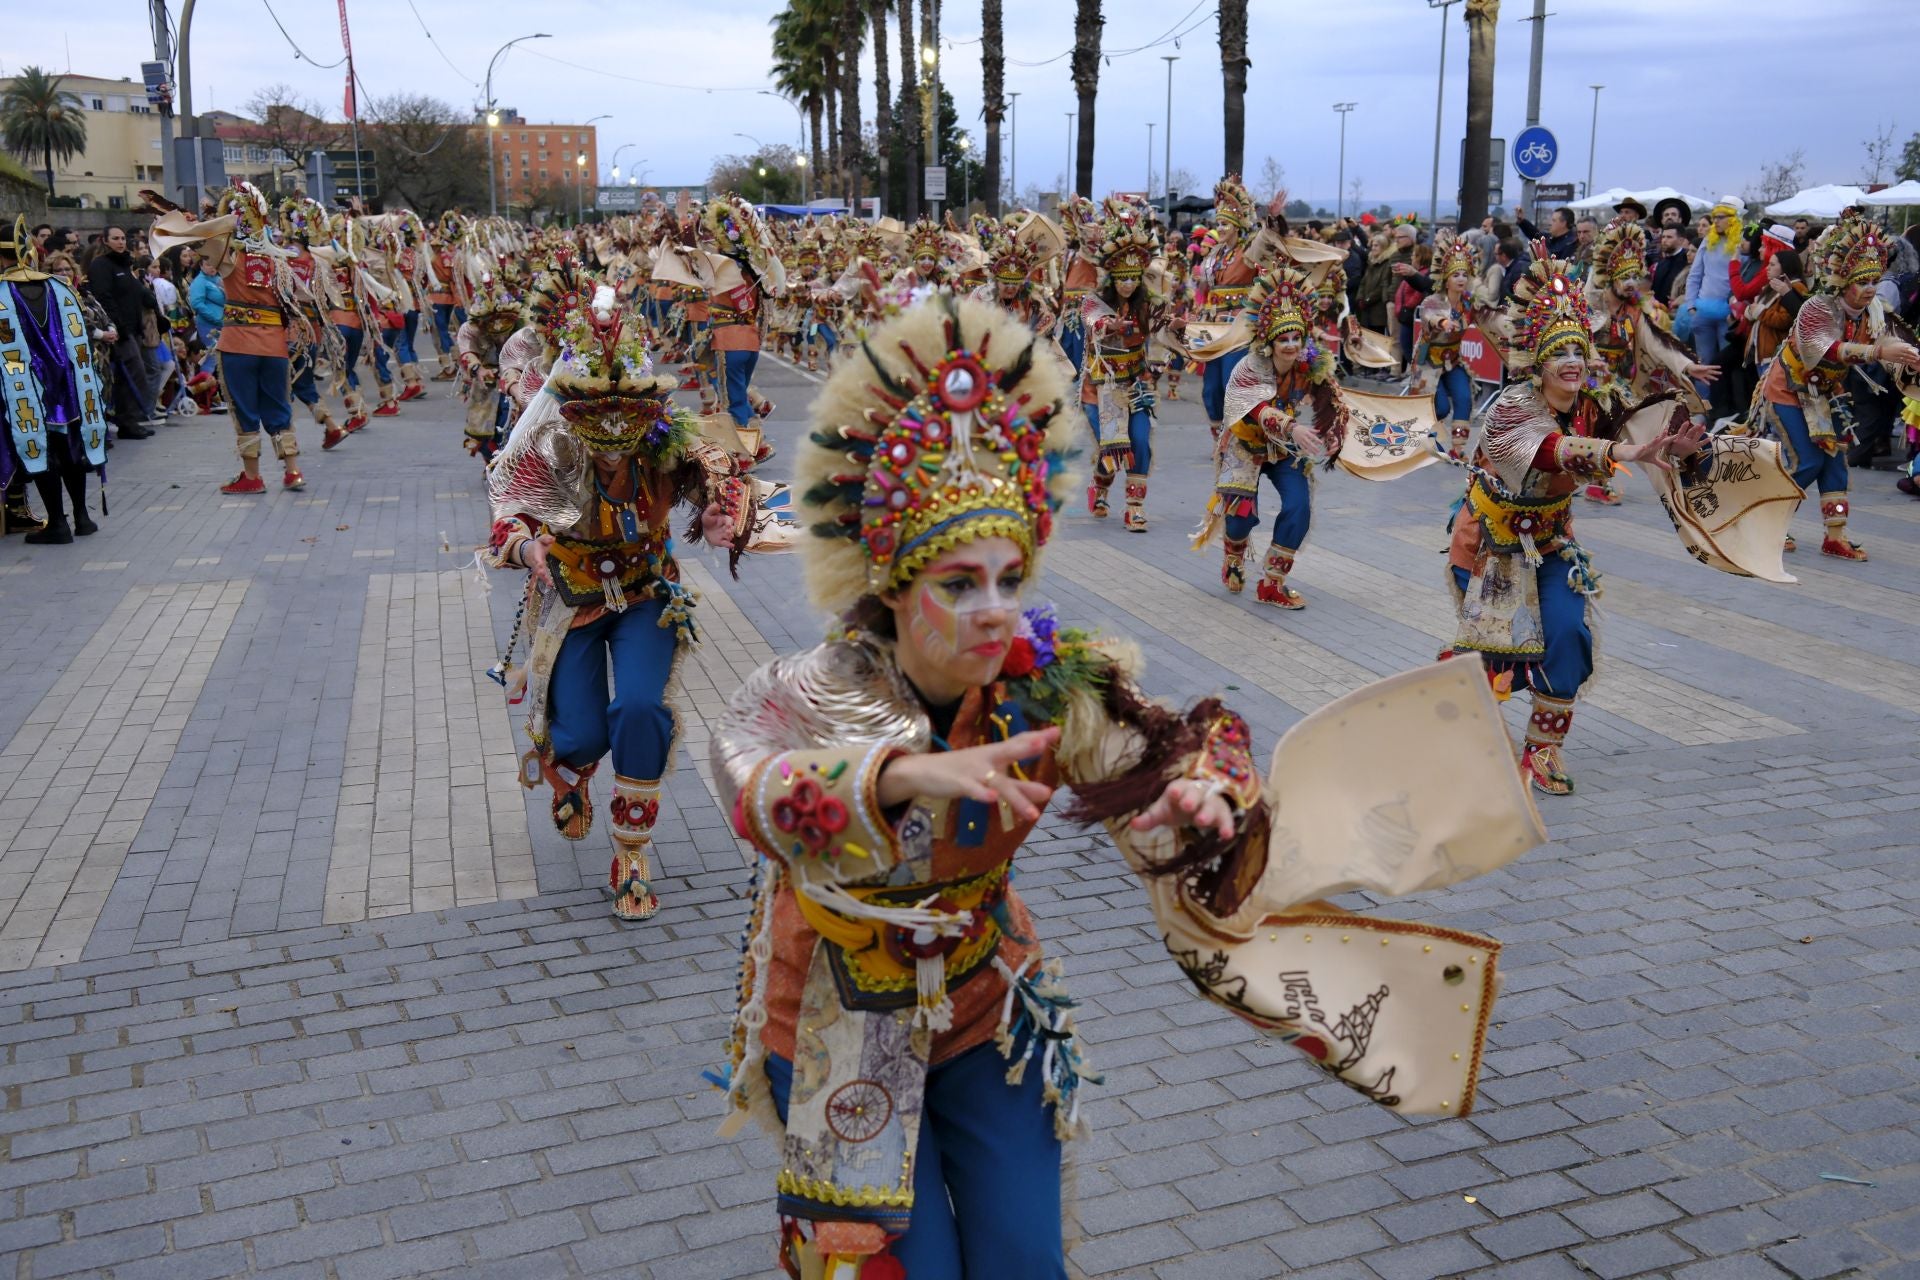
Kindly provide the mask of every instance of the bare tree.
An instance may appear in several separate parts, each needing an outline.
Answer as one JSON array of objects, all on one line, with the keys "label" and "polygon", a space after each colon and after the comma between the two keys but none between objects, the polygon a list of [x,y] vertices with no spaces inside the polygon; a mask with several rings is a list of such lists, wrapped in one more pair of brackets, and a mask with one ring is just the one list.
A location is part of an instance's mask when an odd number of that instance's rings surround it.
[{"label": "bare tree", "polygon": [[1101,39],[1104,23],[1100,0],[1075,0],[1074,44],[1070,65],[1078,105],[1074,188],[1081,196],[1092,197],[1095,155],[1095,115],[1101,59]]},{"label": "bare tree", "polygon": [[294,171],[303,170],[311,155],[337,145],[342,131],[341,127],[324,119],[322,107],[310,98],[299,94],[283,82],[258,89],[244,104],[244,108],[258,123],[249,130],[245,141],[284,156],[284,166]]},{"label": "bare tree", "polygon": [[1757,182],[1748,186],[1744,193],[1749,203],[1765,205],[1783,200],[1802,189],[1805,170],[1805,153],[1803,148],[1796,148],[1783,159],[1771,163],[1764,167]]},{"label": "bare tree", "polygon": [[1904,145],[1900,159],[1893,176],[1899,181],[1920,180],[1920,131],[1909,138]]},{"label": "bare tree", "polygon": [[1885,182],[1892,166],[1896,148],[1894,125],[1890,122],[1882,126],[1876,122],[1876,130],[1862,144],[1865,155],[1861,176],[1863,183],[1871,185]]},{"label": "bare tree", "polygon": [[[363,144],[373,151],[384,203],[392,207],[407,206],[430,220],[446,209],[485,205],[489,173],[484,144],[470,121],[446,102],[428,96],[401,93],[375,99],[366,110],[362,132]],[[512,190],[513,204],[526,207],[522,190]]]},{"label": "bare tree", "polygon": [[1357,176],[1349,180],[1348,186],[1347,205],[1353,212],[1353,216],[1357,216],[1363,207],[1364,187],[1364,181],[1362,177]]},{"label": "bare tree", "polygon": [[1263,161],[1258,198],[1263,201],[1269,201],[1286,189],[1286,177],[1284,165],[1271,155],[1267,155]]}]

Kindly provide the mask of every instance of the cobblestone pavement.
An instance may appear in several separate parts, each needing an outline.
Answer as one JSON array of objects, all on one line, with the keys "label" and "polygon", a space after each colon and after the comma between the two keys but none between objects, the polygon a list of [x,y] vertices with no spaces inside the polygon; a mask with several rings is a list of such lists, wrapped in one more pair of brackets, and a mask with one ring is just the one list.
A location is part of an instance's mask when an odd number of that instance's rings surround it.
[{"label": "cobblestone pavement", "polygon": [[[225,419],[195,420],[115,451],[102,534],[64,549],[0,545],[0,1071],[0,1277],[768,1276],[773,1143],[714,1138],[718,1099],[699,1079],[720,1050],[747,873],[705,778],[705,722],[741,673],[818,635],[785,562],[749,563],[738,583],[694,556],[707,644],[683,669],[681,759],[660,831],[665,911],[646,928],[616,926],[596,891],[605,847],[565,845],[513,779],[518,728],[481,672],[512,621],[513,580],[485,589],[468,566],[485,527],[480,468],[458,452],[454,405],[436,393],[324,455],[306,426],[308,492],[223,500],[213,488],[232,468]],[[1730,579],[1688,563],[1639,481],[1622,509],[1579,514],[1606,579],[1605,669],[1572,734],[1577,796],[1543,803],[1556,842],[1497,875],[1384,910],[1490,931],[1508,944],[1480,1109],[1469,1118],[1410,1123],[1372,1106],[1189,993],[1153,938],[1143,898],[1102,839],[1053,824],[1020,858],[1021,887],[1087,1009],[1083,1033],[1106,1078],[1076,1154],[1081,1274],[1102,1276],[1363,1278],[1920,1276],[1920,658],[1920,508],[1868,475],[1854,495],[1866,566],[1793,556],[1798,588]],[[1297,580],[1312,607],[1284,615],[1220,591],[1214,559],[1184,546],[1207,481],[1199,413],[1185,402],[1164,407],[1146,536],[1068,513],[1047,586],[1068,619],[1132,635],[1148,654],[1150,687],[1177,699],[1223,689],[1250,716],[1263,751],[1302,714],[1372,677],[1429,659],[1449,629],[1437,551],[1454,477],[1437,468],[1385,487],[1327,475]],[[769,362],[777,443],[792,444],[812,385]]]}]

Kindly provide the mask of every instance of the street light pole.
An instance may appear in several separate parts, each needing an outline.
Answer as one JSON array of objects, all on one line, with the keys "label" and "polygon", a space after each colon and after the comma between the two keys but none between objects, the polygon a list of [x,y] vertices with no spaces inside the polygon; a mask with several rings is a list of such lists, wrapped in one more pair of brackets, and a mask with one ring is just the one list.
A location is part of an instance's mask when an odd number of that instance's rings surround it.
[{"label": "street light pole", "polygon": [[1336,196],[1336,218],[1344,216],[1344,145],[1346,117],[1358,104],[1353,102],[1333,104],[1333,109],[1340,115],[1340,142],[1338,180],[1338,186]]},{"label": "street light pole", "polygon": [[586,173],[587,157],[584,150],[578,153],[576,164],[577,169],[576,182],[576,227],[584,221],[584,186]]},{"label": "street light pole", "polygon": [[626,150],[636,145],[629,142],[619,145],[613,155],[611,164],[610,177],[616,184],[620,176],[619,156]]},{"label": "street light pole", "polygon": [[[930,88],[929,97],[928,145],[929,163],[932,167],[941,167],[941,135],[940,64],[937,47],[929,45],[922,48],[922,61],[927,70]],[[937,223],[940,219],[943,200],[931,201],[931,218]]]},{"label": "street light pole", "polygon": [[495,132],[498,126],[498,118],[491,90],[491,76],[499,57],[516,44],[532,39],[551,38],[549,33],[535,33],[531,35],[516,38],[499,47],[489,61],[484,90],[485,98],[488,146],[490,213],[497,217],[498,176],[495,170]]},{"label": "street light pole", "polygon": [[[1542,66],[1544,54],[1544,29],[1547,16],[1546,0],[1534,0],[1534,14],[1527,20],[1533,24],[1526,124],[1530,128],[1539,125]],[[1532,215],[1536,221],[1540,216],[1535,204],[1535,179],[1522,177],[1521,203]]]},{"label": "street light pole", "polygon": [[806,153],[805,114],[799,103],[771,90],[758,90],[759,95],[772,97],[788,103],[795,110],[798,124],[798,142],[797,153],[801,158],[800,166],[802,170],[803,196],[803,203],[811,204],[809,173],[805,160]]},{"label": "street light pole", "polygon": [[1019,202],[1019,189],[1017,183],[1017,99],[1021,93],[1014,92],[1009,95],[1011,120],[1010,125],[1009,158],[1009,180],[1010,196],[1007,202],[1010,206]]},{"label": "street light pole", "polygon": [[1152,144],[1154,126],[1153,122],[1146,122],[1147,135],[1146,168],[1147,181],[1146,194],[1147,202],[1150,206],[1151,200],[1152,172],[1151,166]]},{"label": "street light pole", "polygon": [[1442,35],[1436,95],[1436,108],[1429,225],[1437,225],[1437,203],[1441,150],[1442,124],[1446,63],[1447,25],[1447,9],[1460,0],[1428,0],[1430,7],[1438,9],[1442,15]]},{"label": "street light pole", "polygon": [[1171,200],[1172,196],[1170,155],[1171,151],[1171,115],[1173,63],[1178,60],[1178,55],[1162,55],[1162,60],[1167,62],[1167,91],[1165,125],[1163,132],[1163,180],[1165,184],[1164,215],[1170,231],[1172,227],[1171,212]]},{"label": "street light pole", "polygon": [[[584,149],[580,154],[577,164],[579,170],[576,176],[576,186],[584,182],[587,172],[587,161]],[[599,121],[613,118],[610,112],[589,118],[584,124],[582,128],[590,128]],[[580,198],[577,202],[577,222],[583,219],[584,213],[583,205],[584,193],[580,192]],[[581,138],[581,144],[583,148],[589,143],[584,133]],[[596,190],[596,211],[597,209],[597,188]]]},{"label": "street light pole", "polygon": [[1590,197],[1593,193],[1594,159],[1597,140],[1597,118],[1600,93],[1605,86],[1601,84],[1594,84],[1589,86],[1594,93],[1590,131],[1589,160],[1586,189],[1583,195]]}]

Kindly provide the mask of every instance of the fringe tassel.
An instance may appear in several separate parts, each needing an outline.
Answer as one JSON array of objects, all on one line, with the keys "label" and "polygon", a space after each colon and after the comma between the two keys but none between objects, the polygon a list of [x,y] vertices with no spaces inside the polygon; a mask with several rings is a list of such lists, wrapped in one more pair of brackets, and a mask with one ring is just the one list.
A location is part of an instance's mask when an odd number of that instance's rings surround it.
[{"label": "fringe tassel", "polygon": [[1011,1062],[1005,1078],[1009,1085],[1019,1085],[1036,1048],[1044,1044],[1039,1056],[1044,1101],[1055,1108],[1055,1134],[1063,1143],[1081,1132],[1079,1088],[1082,1082],[1103,1083],[1103,1077],[1093,1072],[1080,1050],[1071,1010],[1078,1006],[1065,990],[1059,960],[1043,963],[1030,978],[1027,971],[1038,959],[1032,956],[1016,971],[997,956],[991,962],[1009,985],[994,1041],[1001,1055]]},{"label": "fringe tassel", "polygon": [[950,1030],[953,1024],[954,1008],[946,987],[946,966],[944,954],[916,958],[917,1006],[912,1025],[922,1027],[937,1033]]}]

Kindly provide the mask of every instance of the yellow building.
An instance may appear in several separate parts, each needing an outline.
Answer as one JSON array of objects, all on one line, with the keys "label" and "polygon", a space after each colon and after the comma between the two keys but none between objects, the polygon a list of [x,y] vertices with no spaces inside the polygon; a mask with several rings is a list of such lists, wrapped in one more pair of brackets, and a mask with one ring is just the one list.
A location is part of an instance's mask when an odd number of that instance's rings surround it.
[{"label": "yellow building", "polygon": [[[87,125],[87,149],[63,162],[55,157],[54,194],[59,197],[80,197],[85,207],[124,209],[139,206],[138,190],[143,187],[159,189],[164,175],[160,135],[160,117],[148,101],[141,81],[68,74],[61,77],[60,87],[79,97]],[[37,176],[42,173],[42,156],[16,157]],[[0,78],[0,91],[11,85],[11,79]]]}]

